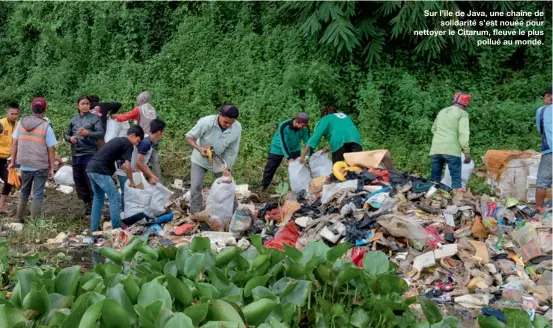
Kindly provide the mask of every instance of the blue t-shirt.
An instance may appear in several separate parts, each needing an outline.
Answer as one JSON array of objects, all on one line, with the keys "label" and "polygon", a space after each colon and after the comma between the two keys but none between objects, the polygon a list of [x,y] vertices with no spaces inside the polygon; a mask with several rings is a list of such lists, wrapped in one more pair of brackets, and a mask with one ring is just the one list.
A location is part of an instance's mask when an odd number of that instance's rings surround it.
[{"label": "blue t-shirt", "polygon": [[[538,132],[542,134],[542,143],[541,148],[543,156],[544,155],[552,152],[552,141],[553,137],[552,120],[553,122],[552,113],[552,105],[540,107],[536,112],[536,123]],[[541,121],[543,117],[543,122]]]},{"label": "blue t-shirt", "polygon": [[[46,135],[46,139],[45,139],[47,148],[48,147],[52,147],[56,145],[57,141],[53,130],[50,124],[48,127]],[[18,130],[19,132],[20,124],[19,122],[12,136],[13,139],[18,140],[19,135]],[[37,171],[38,169],[31,167],[22,165],[21,168],[22,171]]]}]

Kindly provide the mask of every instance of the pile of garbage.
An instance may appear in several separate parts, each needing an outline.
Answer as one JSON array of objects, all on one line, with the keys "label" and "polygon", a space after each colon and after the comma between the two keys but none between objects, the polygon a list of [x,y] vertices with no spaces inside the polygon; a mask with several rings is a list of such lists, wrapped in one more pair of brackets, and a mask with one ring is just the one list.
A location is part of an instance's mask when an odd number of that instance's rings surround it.
[{"label": "pile of garbage", "polygon": [[[378,250],[385,252],[411,288],[406,296],[423,295],[441,304],[476,310],[504,321],[503,308],[523,308],[532,316],[543,313],[551,319],[552,279],[552,231],[551,202],[541,214],[511,197],[495,197],[475,195],[470,192],[454,193],[446,181],[438,183],[400,172],[394,169],[387,151],[360,153],[334,165],[323,155],[310,162],[310,169],[296,161],[289,166],[291,191],[277,194],[271,202],[260,203],[257,196],[249,191],[247,185],[236,185],[231,178],[219,178],[204,193],[205,211],[194,215],[188,214],[189,192],[164,203],[164,212],[157,216],[134,217],[133,223],[126,219],[124,228],[112,230],[108,223],[101,232],[76,236],[61,235],[47,242],[72,247],[82,244],[123,248],[135,234],[149,237],[149,246],[170,245],[187,245],[194,235],[210,237],[214,249],[230,246],[250,248],[249,235],[260,234],[266,247],[283,249],[285,244],[301,249],[311,241],[321,240],[331,247],[346,242],[353,244],[347,255],[360,267],[366,252]],[[171,187],[185,191],[184,182],[177,180]],[[474,166],[463,170],[464,185]]]}]

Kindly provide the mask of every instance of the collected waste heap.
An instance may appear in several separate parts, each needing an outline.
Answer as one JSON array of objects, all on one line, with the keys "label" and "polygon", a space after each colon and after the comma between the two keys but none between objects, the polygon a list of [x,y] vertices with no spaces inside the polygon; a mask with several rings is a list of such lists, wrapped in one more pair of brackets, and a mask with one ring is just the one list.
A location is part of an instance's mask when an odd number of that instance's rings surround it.
[{"label": "collected waste heap", "polygon": [[[446,185],[396,171],[391,164],[388,152],[365,152],[361,155],[333,165],[327,157],[318,153],[314,164],[311,159],[311,174],[307,167],[296,161],[289,166],[291,193],[285,185],[276,201],[264,203],[252,202],[256,197],[248,191],[248,185],[237,185],[229,178],[218,178],[204,197],[207,210],[195,216],[186,215],[188,194],[164,204],[168,212],[155,218],[146,216],[133,222],[125,221],[125,228],[112,230],[108,227],[89,242],[101,246],[122,248],[137,234],[148,238],[149,246],[188,245],[194,235],[209,237],[214,250],[235,245],[245,250],[251,247],[249,235],[260,234],[265,247],[283,250],[285,244],[301,250],[310,242],[321,241],[332,247],[348,241],[354,246],[345,254],[358,266],[362,268],[365,255],[372,251],[383,251],[397,267],[399,276],[407,282],[409,289],[405,296],[423,295],[441,304],[454,304],[456,308],[481,310],[482,314],[505,322],[504,308],[518,308],[528,312],[532,321],[536,314],[544,314],[551,320],[552,258],[552,228],[550,202],[547,210],[539,213],[511,198],[473,195],[469,192],[452,196],[452,189]],[[60,235],[57,241],[71,246],[71,239]],[[182,181],[176,181],[172,188],[183,189]],[[239,200],[237,207],[233,206],[235,198]]]}]

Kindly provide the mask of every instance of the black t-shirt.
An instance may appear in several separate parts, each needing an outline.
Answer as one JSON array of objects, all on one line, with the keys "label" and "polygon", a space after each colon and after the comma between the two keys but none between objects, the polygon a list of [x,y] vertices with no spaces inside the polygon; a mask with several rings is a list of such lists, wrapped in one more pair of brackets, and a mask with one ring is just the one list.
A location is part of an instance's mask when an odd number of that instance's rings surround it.
[{"label": "black t-shirt", "polygon": [[116,170],[115,162],[120,160],[127,161],[131,161],[134,148],[129,140],[125,137],[119,137],[111,140],[99,149],[88,163],[87,172],[91,173],[95,173],[112,176]]},{"label": "black t-shirt", "polygon": [[102,122],[104,129],[106,128],[108,116],[112,114],[116,114],[119,110],[121,107],[121,103],[115,102],[101,102],[103,103],[98,103],[96,106],[100,107],[99,108],[98,112],[96,113],[100,118]]}]

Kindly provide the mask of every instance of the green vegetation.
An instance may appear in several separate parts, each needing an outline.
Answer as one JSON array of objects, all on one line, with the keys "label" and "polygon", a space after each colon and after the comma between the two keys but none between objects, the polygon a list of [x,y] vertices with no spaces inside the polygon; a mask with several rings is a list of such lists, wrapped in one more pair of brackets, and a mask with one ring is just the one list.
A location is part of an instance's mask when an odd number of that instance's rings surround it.
[{"label": "green vegetation", "polygon": [[370,252],[365,257],[362,268],[355,266],[350,259],[341,258],[352,245],[347,242],[331,249],[320,241],[309,244],[301,251],[287,245],[283,251],[262,247],[260,236],[251,236],[254,248],[244,251],[238,248],[226,248],[216,255],[208,238],[195,237],[189,246],[173,247],[162,247],[155,251],[150,249],[139,236],[119,252],[108,248],[101,249],[101,254],[114,260],[83,272],[76,266],[59,270],[48,266],[15,269],[11,276],[12,294],[0,296],[0,321],[2,327],[96,327],[98,322],[100,327],[246,327],[335,327],[414,327],[419,321],[410,308],[410,304],[419,303],[427,321],[421,325],[441,327],[460,327],[459,319],[442,316],[436,304],[423,297],[403,298],[408,286],[404,280],[396,275],[396,267],[383,252]]},{"label": "green vegetation", "polygon": [[[33,96],[45,96],[49,102],[47,113],[60,137],[68,120],[76,112],[75,101],[80,94],[99,94],[101,99],[122,101],[124,111],[132,109],[137,93],[146,88],[152,93],[154,105],[168,124],[169,132],[161,153],[162,166],[169,177],[187,177],[190,150],[181,139],[200,117],[215,113],[215,104],[231,100],[242,110],[240,120],[244,128],[239,159],[233,173],[240,182],[255,183],[260,180],[271,137],[280,121],[301,110],[309,112],[317,120],[321,106],[330,102],[351,115],[362,133],[364,149],[389,149],[401,170],[429,174],[430,126],[438,110],[448,105],[455,90],[470,91],[473,96],[470,108],[472,153],[477,162],[487,149],[538,149],[539,139],[535,130],[534,110],[541,104],[540,94],[551,83],[551,2],[401,2],[386,2],[263,3],[129,2],[77,2],[3,3],[0,9],[0,83],[0,104],[12,99],[20,101],[27,110]],[[438,28],[439,18],[424,18],[422,11],[444,9],[454,10],[545,10],[543,46],[500,46],[476,47],[477,38],[446,37],[424,38],[412,36],[413,30]],[[64,155],[69,151],[66,144],[60,147]]]}]

